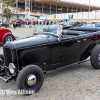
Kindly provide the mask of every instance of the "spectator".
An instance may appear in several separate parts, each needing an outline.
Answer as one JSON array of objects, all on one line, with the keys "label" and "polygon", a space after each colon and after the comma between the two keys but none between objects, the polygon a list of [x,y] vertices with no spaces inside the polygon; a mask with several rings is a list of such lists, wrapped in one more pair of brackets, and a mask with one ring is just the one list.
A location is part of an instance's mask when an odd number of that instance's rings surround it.
[{"label": "spectator", "polygon": [[21,21],[19,19],[19,27],[21,27]]},{"label": "spectator", "polygon": [[29,25],[29,22],[27,18],[26,26],[27,25]]},{"label": "spectator", "polygon": [[46,25],[49,25],[49,21],[47,21]]},{"label": "spectator", "polygon": [[0,29],[1,27],[2,22],[0,20]]},{"label": "spectator", "polygon": [[53,22],[51,20],[51,26]]},{"label": "spectator", "polygon": [[22,22],[23,26],[24,28],[25,26],[25,21]]},{"label": "spectator", "polygon": [[31,21],[30,20],[29,25],[31,25]]},{"label": "spectator", "polygon": [[13,30],[13,21],[11,21],[11,27]]},{"label": "spectator", "polygon": [[45,21],[43,23],[45,26]]},{"label": "spectator", "polygon": [[42,20],[42,24],[43,26],[43,22]]},{"label": "spectator", "polygon": [[38,19],[36,23],[38,26]]},{"label": "spectator", "polygon": [[40,26],[42,24],[41,20],[40,22]]},{"label": "spectator", "polygon": [[35,25],[35,21],[33,21],[33,25]]},{"label": "spectator", "polygon": [[14,28],[15,30],[16,28],[16,22],[15,20],[13,24]]},{"label": "spectator", "polygon": [[6,29],[7,28],[8,22],[6,19],[5,24]]}]

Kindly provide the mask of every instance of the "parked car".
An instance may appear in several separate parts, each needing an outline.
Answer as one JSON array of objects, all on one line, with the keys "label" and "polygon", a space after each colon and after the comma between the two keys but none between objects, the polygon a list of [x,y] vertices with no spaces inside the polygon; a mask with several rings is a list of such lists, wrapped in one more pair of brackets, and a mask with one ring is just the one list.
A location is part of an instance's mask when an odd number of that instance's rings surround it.
[{"label": "parked car", "polygon": [[91,24],[95,24],[96,27],[100,27],[100,21],[92,21]]},{"label": "parked car", "polygon": [[82,25],[79,21],[67,21],[67,25],[71,25],[73,27],[78,27]]},{"label": "parked car", "polygon": [[[21,90],[33,91],[38,92],[42,85],[44,80],[44,76],[46,73],[48,71],[61,68],[67,66],[78,63],[82,63],[88,60],[86,60],[90,55],[90,61],[92,66],[96,69],[100,69],[100,29],[98,28],[82,27],[74,28],[71,30],[62,30],[62,26],[56,26],[50,25],[52,26],[46,25],[37,25],[35,29],[33,35],[35,36],[12,42],[10,43],[6,43],[3,47],[4,55],[0,55],[1,60],[0,58],[1,65],[0,72],[1,77],[0,78],[4,80],[5,82],[9,82],[12,79],[16,78],[17,87]],[[6,74],[8,77],[8,79],[2,78],[4,77],[1,76]],[[95,35],[95,39],[94,37]]]},{"label": "parked car", "polygon": [[[5,26],[5,23],[2,23],[1,26]],[[9,22],[7,26],[11,25],[10,24]]]},{"label": "parked car", "polygon": [[96,27],[96,25],[95,24],[87,23],[88,24],[84,24],[80,27]]},{"label": "parked car", "polygon": [[67,22],[58,22],[55,24],[53,23],[52,25],[62,25],[63,28],[61,29],[66,29],[73,28],[72,25],[67,25]]},{"label": "parked car", "polygon": [[4,43],[10,42],[16,40],[16,38],[9,29],[4,28],[0,28],[0,43],[6,44]]}]

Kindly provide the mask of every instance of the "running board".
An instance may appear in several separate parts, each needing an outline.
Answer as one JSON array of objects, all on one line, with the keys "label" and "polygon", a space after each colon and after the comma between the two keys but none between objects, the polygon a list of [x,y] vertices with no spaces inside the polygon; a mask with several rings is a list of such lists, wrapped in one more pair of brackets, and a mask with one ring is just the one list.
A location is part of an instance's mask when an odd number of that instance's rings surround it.
[{"label": "running board", "polygon": [[55,69],[59,69],[67,67],[72,65],[79,64],[89,61],[91,60],[89,59],[90,60],[80,61],[79,61],[75,63],[65,66],[58,68]]},{"label": "running board", "polygon": [[89,59],[90,60],[80,61],[77,63],[80,64],[91,60]]}]

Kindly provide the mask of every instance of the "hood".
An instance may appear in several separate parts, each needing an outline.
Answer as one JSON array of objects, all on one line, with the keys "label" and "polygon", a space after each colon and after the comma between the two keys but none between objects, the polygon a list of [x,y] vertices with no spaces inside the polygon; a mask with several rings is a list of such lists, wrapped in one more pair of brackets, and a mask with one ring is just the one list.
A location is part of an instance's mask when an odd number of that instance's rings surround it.
[{"label": "hood", "polygon": [[33,46],[38,46],[45,45],[49,44],[49,42],[46,38],[40,37],[29,37],[31,38],[26,38],[24,39],[18,40],[5,44],[5,47],[8,47],[12,49],[19,49]]}]

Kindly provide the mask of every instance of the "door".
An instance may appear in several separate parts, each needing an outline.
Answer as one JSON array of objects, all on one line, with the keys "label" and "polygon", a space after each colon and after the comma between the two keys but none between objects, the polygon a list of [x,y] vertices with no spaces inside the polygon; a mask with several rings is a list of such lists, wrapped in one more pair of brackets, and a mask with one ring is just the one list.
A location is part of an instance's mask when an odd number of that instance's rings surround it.
[{"label": "door", "polygon": [[72,63],[79,61],[79,59],[81,55],[81,47],[82,43],[81,38],[80,36],[71,36],[73,37],[66,38],[62,38],[62,58],[63,58],[62,62],[65,63],[71,64]]},{"label": "door", "polygon": [[61,51],[62,45],[60,41],[59,41],[57,37],[53,38],[48,38],[48,39],[50,42],[50,52],[51,50],[50,56],[51,60],[50,58],[50,64],[52,65],[56,65],[62,63],[62,59],[61,58],[62,54]]}]

